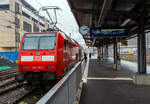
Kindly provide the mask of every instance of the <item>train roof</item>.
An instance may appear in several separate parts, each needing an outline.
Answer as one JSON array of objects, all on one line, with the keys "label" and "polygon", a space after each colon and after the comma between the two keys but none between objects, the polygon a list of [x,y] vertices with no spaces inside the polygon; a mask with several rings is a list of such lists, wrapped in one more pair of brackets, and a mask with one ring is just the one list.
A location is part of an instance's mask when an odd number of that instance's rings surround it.
[{"label": "train roof", "polygon": [[76,42],[71,38],[63,32],[60,32],[64,37],[67,41],[68,40],[75,45],[76,45]]},{"label": "train roof", "polygon": [[79,45],[80,46],[78,42],[71,38],[63,32],[61,31],[44,31],[42,32],[28,32],[24,33],[24,35],[27,34],[38,34],[51,33],[60,33],[65,39],[69,41],[75,45]]}]

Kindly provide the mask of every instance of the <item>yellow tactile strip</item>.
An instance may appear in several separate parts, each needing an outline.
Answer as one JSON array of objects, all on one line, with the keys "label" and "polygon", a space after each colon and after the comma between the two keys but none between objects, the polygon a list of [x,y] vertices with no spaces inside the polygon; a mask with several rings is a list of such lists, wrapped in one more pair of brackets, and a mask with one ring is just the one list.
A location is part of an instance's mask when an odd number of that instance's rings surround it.
[{"label": "yellow tactile strip", "polygon": [[79,104],[81,93],[82,93],[83,81],[80,82],[80,87],[78,89],[75,102],[73,103],[75,104]]}]

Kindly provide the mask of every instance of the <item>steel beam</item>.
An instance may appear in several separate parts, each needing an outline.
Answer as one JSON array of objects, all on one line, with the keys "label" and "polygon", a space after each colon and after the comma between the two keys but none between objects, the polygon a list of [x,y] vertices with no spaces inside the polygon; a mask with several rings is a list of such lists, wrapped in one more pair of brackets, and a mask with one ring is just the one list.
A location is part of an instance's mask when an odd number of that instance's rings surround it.
[{"label": "steel beam", "polygon": [[111,6],[112,0],[104,0],[104,1],[101,12],[100,13],[99,18],[97,24],[97,26],[100,26],[101,28],[101,26],[104,21],[104,19],[108,12]]},{"label": "steel beam", "polygon": [[147,0],[138,0],[137,5],[131,10],[133,11],[135,11],[140,10],[138,9],[144,7],[145,2],[149,1]]},{"label": "steel beam", "polygon": [[79,9],[75,8],[72,8],[71,11],[74,12],[82,13],[89,14],[98,14],[100,11],[100,9],[87,9],[77,8]]},{"label": "steel beam", "polygon": [[108,54],[108,45],[106,45],[105,48],[105,57],[107,60]]},{"label": "steel beam", "polygon": [[116,58],[117,46],[116,41],[113,45],[114,51],[113,50],[114,54],[114,64],[116,64]]},{"label": "steel beam", "polygon": [[[118,58],[117,60],[118,56],[117,58],[118,54],[117,49],[117,41],[115,41],[113,45],[115,46],[113,46],[114,48],[114,64],[115,66],[114,67],[117,71],[117,66],[118,62],[117,64]],[[117,40],[117,39],[116,38],[116,40]]]},{"label": "steel beam", "polygon": [[103,54],[104,56],[103,49],[103,45],[101,48],[101,55],[102,57],[101,58],[103,59]]},{"label": "steel beam", "polygon": [[145,36],[144,21],[144,14],[140,20],[139,25],[138,43],[138,73],[141,74],[146,74],[146,48],[145,44],[146,44]]}]

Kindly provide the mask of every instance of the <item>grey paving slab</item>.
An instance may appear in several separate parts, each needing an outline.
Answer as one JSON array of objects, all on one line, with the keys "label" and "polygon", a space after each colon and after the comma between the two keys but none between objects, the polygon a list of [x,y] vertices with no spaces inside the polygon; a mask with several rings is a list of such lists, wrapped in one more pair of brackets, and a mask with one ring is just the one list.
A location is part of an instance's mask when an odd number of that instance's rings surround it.
[{"label": "grey paving slab", "polygon": [[[83,87],[80,102],[80,104],[150,104],[150,86],[138,86],[133,84],[131,79],[129,81],[128,78],[130,79],[134,73],[132,71],[122,68],[121,70],[115,71],[112,69],[112,65],[109,63],[100,62],[96,60],[90,60],[89,66],[89,70],[87,83],[84,84]],[[114,80],[118,78],[121,80]],[[126,80],[120,79],[122,78],[126,79],[128,80]]]}]

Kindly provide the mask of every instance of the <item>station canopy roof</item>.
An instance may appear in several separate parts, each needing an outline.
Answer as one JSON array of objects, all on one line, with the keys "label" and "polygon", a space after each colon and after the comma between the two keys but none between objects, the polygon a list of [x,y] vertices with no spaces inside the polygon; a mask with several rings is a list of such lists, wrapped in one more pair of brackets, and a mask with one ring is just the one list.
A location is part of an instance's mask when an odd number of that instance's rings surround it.
[{"label": "station canopy roof", "polygon": [[[145,30],[148,30],[150,26],[150,0],[67,0],[73,14],[79,26],[85,25],[91,28],[92,27],[100,27],[104,28],[108,27],[113,28],[115,27],[126,28],[126,29],[128,33],[126,37],[118,37],[118,41],[122,41],[122,40],[130,38],[135,36],[139,31],[140,30],[139,25],[141,18],[144,18],[144,25]],[[117,40],[116,39],[116,38],[112,36],[108,37],[91,37],[89,32],[87,35],[83,36],[85,40],[87,45],[92,46],[99,46],[107,44],[110,44]]]}]

